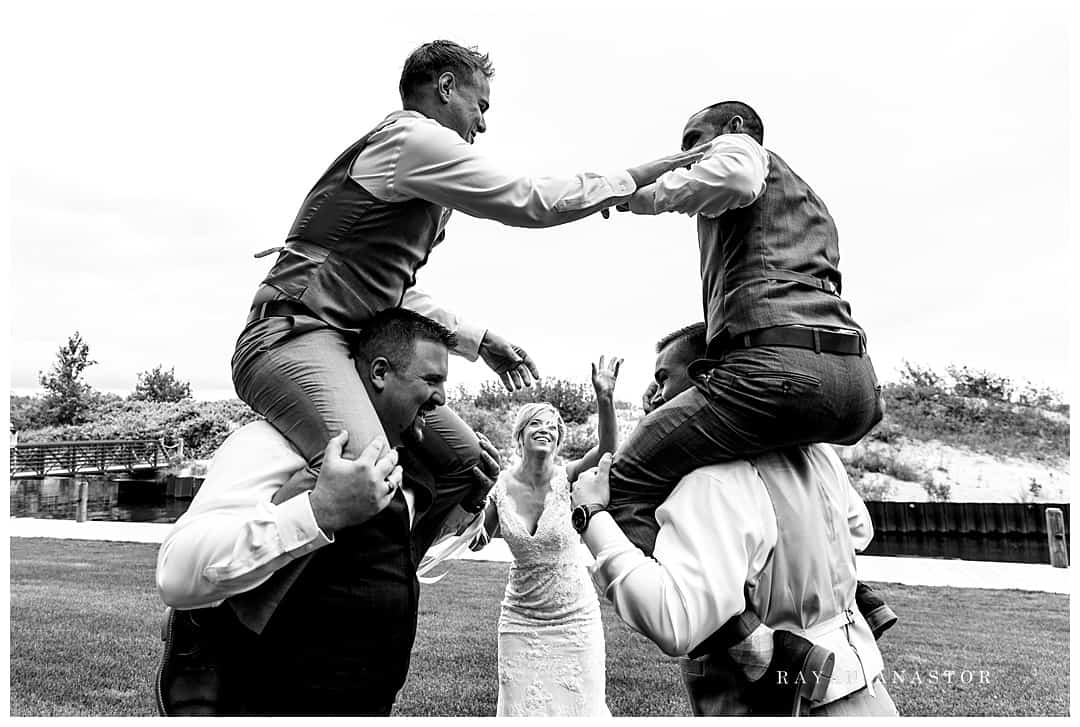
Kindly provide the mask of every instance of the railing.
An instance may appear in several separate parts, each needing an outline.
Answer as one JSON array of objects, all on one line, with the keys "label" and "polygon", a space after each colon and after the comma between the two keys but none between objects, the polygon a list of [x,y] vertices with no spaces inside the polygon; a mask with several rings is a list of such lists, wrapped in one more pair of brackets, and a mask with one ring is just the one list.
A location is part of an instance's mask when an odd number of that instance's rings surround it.
[{"label": "railing", "polygon": [[15,445],[10,448],[10,477],[14,479],[53,476],[72,476],[80,474],[103,474],[115,472],[135,473],[141,470],[160,468],[169,465],[169,457],[161,440],[109,440],[105,441],[81,441]]}]

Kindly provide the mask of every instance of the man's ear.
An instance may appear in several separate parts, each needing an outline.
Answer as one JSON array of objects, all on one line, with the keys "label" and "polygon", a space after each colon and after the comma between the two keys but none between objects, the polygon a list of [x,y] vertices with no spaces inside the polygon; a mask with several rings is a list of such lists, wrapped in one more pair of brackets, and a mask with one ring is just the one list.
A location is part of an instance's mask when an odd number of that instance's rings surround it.
[{"label": "man's ear", "polygon": [[387,358],[379,356],[375,358],[371,363],[369,367],[369,378],[373,388],[377,391],[382,391],[386,386],[386,379],[392,367]]},{"label": "man's ear", "polygon": [[444,104],[448,103],[453,92],[456,88],[456,78],[452,72],[446,71],[439,76],[437,83],[437,89],[439,100]]},{"label": "man's ear", "polygon": [[742,129],[744,124],[742,117],[738,115],[734,115],[724,126],[723,133],[742,133]]}]

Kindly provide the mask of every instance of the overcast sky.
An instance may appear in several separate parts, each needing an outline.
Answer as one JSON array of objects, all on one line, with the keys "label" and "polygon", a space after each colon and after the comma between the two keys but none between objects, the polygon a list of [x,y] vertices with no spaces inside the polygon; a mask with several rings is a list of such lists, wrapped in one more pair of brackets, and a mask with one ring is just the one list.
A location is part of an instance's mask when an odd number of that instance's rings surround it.
[{"label": "overcast sky", "polygon": [[[281,243],[307,190],[338,153],[400,104],[396,88],[403,59],[420,42],[444,37],[488,51],[495,65],[487,132],[477,140],[479,150],[531,174],[616,170],[677,149],[686,116],[715,101],[736,97],[753,105],[765,119],[765,145],[779,154],[822,196],[838,224],[844,289],[883,380],[895,379],[902,358],[927,366],[968,365],[1067,390],[1067,329],[1077,283],[1068,263],[1068,10],[1060,3],[531,3],[469,2],[346,3],[96,2],[26,2],[9,5],[8,161],[10,168],[10,383],[15,392],[31,392],[69,334],[79,329],[98,362],[85,376],[94,387],[128,394],[138,373],[164,363],[205,399],[232,397],[228,363],[253,292],[274,258],[252,259],[252,253]],[[634,401],[651,376],[654,340],[702,316],[694,222],[685,216],[591,218],[550,230],[516,230],[456,213],[418,283],[463,316],[486,325],[530,351],[546,375],[587,380],[590,360],[611,352],[626,359],[616,396]],[[485,366],[453,359],[450,382],[474,385],[492,376]]]}]

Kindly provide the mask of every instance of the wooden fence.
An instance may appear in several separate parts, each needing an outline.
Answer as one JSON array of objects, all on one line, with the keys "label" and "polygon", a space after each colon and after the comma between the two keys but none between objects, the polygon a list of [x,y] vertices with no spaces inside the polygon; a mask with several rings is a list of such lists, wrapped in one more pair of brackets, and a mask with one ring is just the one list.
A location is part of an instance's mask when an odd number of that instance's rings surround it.
[{"label": "wooden fence", "polygon": [[1068,503],[936,503],[866,502],[875,530],[875,536],[865,554],[957,558],[967,560],[1050,564],[1050,554],[1046,528],[1046,509],[1052,507],[1062,509],[1065,521],[1066,539],[1069,535],[1070,509]]}]

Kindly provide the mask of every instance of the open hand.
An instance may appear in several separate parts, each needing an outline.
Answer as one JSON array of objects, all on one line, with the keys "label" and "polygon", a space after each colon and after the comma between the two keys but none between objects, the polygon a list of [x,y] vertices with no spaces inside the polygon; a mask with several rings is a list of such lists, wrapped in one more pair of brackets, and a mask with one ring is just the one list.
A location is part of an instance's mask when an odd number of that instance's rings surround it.
[{"label": "open hand", "polygon": [[679,168],[688,167],[702,159],[709,148],[711,143],[705,143],[688,150],[669,155],[628,169],[638,188],[648,185],[667,172]]},{"label": "open hand", "polygon": [[592,383],[598,399],[606,397],[611,398],[613,394],[619,370],[623,359],[612,356],[608,361],[602,355],[597,363],[592,363]]},{"label": "open hand", "polygon": [[534,380],[539,380],[539,372],[531,358],[524,350],[489,330],[485,334],[480,346],[479,352],[486,365],[498,374],[505,388],[512,392],[531,386]]}]

